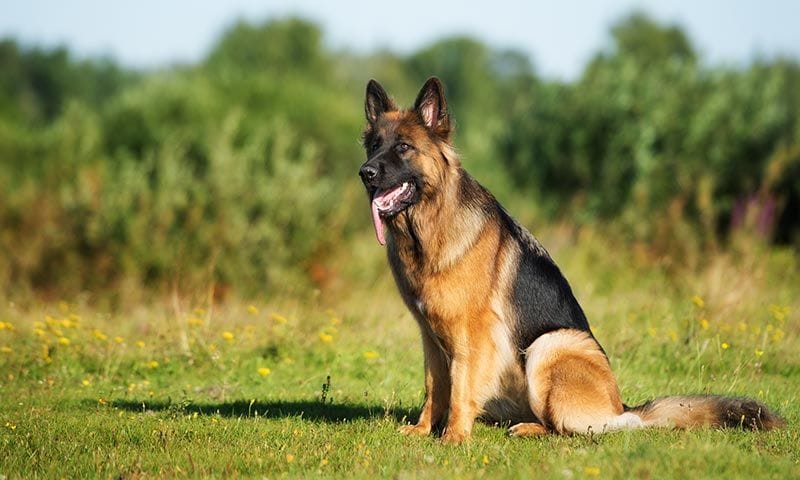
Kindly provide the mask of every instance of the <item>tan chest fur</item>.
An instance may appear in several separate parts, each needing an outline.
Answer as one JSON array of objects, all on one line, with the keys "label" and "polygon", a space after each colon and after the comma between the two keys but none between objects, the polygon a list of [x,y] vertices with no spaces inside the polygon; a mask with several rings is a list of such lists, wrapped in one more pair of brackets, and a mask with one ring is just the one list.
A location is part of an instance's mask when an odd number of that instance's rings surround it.
[{"label": "tan chest fur", "polygon": [[[492,312],[492,299],[490,295],[497,280],[495,266],[500,246],[500,234],[491,222],[486,222],[470,232],[459,231],[455,241],[427,242],[426,245],[442,245],[442,249],[417,252],[401,240],[390,247],[390,258],[402,295],[411,309],[417,313],[437,337],[441,339],[446,347],[458,342],[460,336],[477,334],[491,327],[490,323],[500,321]],[[456,247],[444,248],[454,243]],[[459,254],[454,259],[453,250]]]}]

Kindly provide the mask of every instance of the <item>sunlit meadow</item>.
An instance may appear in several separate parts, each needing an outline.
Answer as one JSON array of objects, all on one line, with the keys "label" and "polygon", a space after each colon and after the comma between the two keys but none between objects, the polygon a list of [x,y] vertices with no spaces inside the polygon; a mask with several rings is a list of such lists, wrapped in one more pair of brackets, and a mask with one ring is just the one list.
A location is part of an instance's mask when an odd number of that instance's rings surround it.
[{"label": "sunlit meadow", "polygon": [[[367,272],[357,283],[340,286],[335,294],[307,293],[213,303],[202,295],[112,311],[95,308],[84,298],[18,305],[9,300],[0,312],[0,476],[14,478],[251,477],[321,477],[594,478],[714,478],[788,478],[800,476],[798,422],[800,279],[796,254],[778,249],[713,255],[695,272],[677,271],[665,261],[649,261],[634,249],[610,255],[614,246],[589,228],[572,237],[555,228],[546,231],[544,239],[573,285],[618,376],[625,401],[632,405],[663,394],[712,393],[753,396],[772,406],[790,422],[786,430],[763,433],[712,430],[623,432],[610,435],[516,439],[507,437],[503,426],[479,424],[469,444],[445,447],[435,438],[407,438],[396,432],[400,425],[414,419],[422,400],[422,359],[415,323],[399,301],[380,253],[341,258],[341,265]],[[378,251],[366,236],[358,246],[374,253]]]}]

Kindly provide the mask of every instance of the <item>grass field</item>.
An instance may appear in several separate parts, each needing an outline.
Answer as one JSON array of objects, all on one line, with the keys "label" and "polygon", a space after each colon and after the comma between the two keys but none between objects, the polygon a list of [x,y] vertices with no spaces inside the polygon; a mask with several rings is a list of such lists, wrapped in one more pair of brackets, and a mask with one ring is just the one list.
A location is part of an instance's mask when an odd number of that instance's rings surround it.
[{"label": "grass field", "polygon": [[570,280],[619,379],[624,400],[631,405],[663,394],[708,393],[755,396],[787,418],[788,429],[763,433],[698,429],[689,431],[647,430],[603,435],[510,439],[501,426],[478,424],[470,442],[459,446],[442,446],[436,438],[407,438],[396,432],[400,425],[415,418],[422,401],[422,359],[416,327],[395,293],[388,270],[371,238],[357,245],[364,257],[342,259],[337,267],[344,279],[324,293],[265,292],[265,298],[232,300],[212,306],[201,295],[108,311],[92,296],[49,303],[5,301],[0,313],[0,478],[305,477],[490,478],[800,478],[800,438],[798,434],[800,381],[800,270],[796,253],[756,248],[711,256],[698,268],[682,270],[669,261],[644,261],[636,248],[619,253],[597,233],[587,229],[570,238],[552,228],[543,239]]}]

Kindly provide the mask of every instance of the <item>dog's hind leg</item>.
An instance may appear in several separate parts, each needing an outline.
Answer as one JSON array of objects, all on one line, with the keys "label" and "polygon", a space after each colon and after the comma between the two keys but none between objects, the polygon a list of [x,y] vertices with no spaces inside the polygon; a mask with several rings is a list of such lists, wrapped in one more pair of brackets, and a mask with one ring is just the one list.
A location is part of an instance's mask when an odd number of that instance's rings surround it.
[{"label": "dog's hind leg", "polygon": [[548,427],[560,433],[576,433],[589,434],[642,426],[639,418],[631,414],[625,414],[616,381],[612,373],[607,359],[597,343],[588,332],[569,329],[562,329],[543,335],[535,340],[527,350],[526,369],[530,406],[538,418]]}]

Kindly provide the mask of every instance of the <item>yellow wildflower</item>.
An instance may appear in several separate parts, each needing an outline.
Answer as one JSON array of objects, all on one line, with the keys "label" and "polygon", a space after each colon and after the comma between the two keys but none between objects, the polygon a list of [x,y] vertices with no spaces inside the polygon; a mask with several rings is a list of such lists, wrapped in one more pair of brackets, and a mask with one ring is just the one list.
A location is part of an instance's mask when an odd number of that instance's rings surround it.
[{"label": "yellow wildflower", "polygon": [[709,320],[705,318],[701,318],[699,321],[700,325],[703,330],[708,330],[710,325],[710,324]]},{"label": "yellow wildflower", "polygon": [[252,315],[257,315],[259,312],[258,308],[255,306],[251,304],[247,306],[247,312]]},{"label": "yellow wildflower", "polygon": [[321,466],[325,466],[329,464],[329,460],[327,458],[323,458],[320,463]]},{"label": "yellow wildflower", "polygon": [[286,461],[287,463],[291,463],[295,460],[295,456],[292,454],[286,454]]},{"label": "yellow wildflower", "polygon": [[672,329],[667,332],[667,334],[668,336],[672,342],[676,342],[678,340],[678,336],[677,332],[673,329]]},{"label": "yellow wildflower", "polygon": [[124,338],[120,336],[115,336],[114,339],[115,343],[120,344],[124,343]]},{"label": "yellow wildflower", "polygon": [[14,351],[8,346],[3,346],[1,347],[0,348],[0,352],[5,353],[11,353]]},{"label": "yellow wildflower", "polygon": [[194,327],[201,326],[202,326],[204,322],[203,321],[202,319],[196,316],[190,316],[187,320],[187,325]]},{"label": "yellow wildflower", "polygon": [[103,342],[107,340],[108,336],[98,329],[94,329],[92,333],[93,337],[99,341]]},{"label": "yellow wildflower", "polygon": [[269,318],[279,324],[283,324],[287,323],[287,318],[280,314],[276,313],[272,313]]},{"label": "yellow wildflower", "polygon": [[599,476],[600,474],[600,468],[596,467],[585,467],[584,469],[584,473],[588,476]]},{"label": "yellow wildflower", "polygon": [[12,423],[14,422],[7,421],[5,424],[5,427],[13,431],[14,430],[16,429],[16,424]]},{"label": "yellow wildflower", "polygon": [[91,381],[87,378],[88,379],[83,379],[81,383],[82,386],[87,387],[91,385]]},{"label": "yellow wildflower", "polygon": [[66,346],[70,345],[71,342],[69,338],[65,337],[61,337],[58,339],[58,343],[61,345]]},{"label": "yellow wildflower", "polygon": [[487,455],[484,455],[482,459],[483,466],[484,465],[488,465],[489,463],[489,459]]},{"label": "yellow wildflower", "polygon": [[136,346],[139,348],[144,348],[146,343],[140,340],[136,342]]},{"label": "yellow wildflower", "polygon": [[763,356],[764,352],[764,351],[759,349],[755,349],[754,353],[756,357],[760,357]]},{"label": "yellow wildflower", "polygon": [[324,343],[330,343],[332,342],[334,338],[333,336],[329,334],[324,332],[320,332],[319,335],[319,339]]},{"label": "yellow wildflower", "polygon": [[772,334],[772,338],[773,342],[780,342],[784,337],[784,332],[782,329],[778,328],[777,330],[776,328]]},{"label": "yellow wildflower", "polygon": [[697,295],[694,295],[691,300],[694,305],[698,308],[703,308],[705,305],[704,299]]},{"label": "yellow wildflower", "polygon": [[774,319],[782,323],[786,318],[786,317],[790,312],[790,308],[787,306],[782,306],[773,304],[769,306],[769,310]]},{"label": "yellow wildflower", "polygon": [[147,363],[147,367],[151,369],[155,369],[159,367],[159,363],[155,360],[152,360]]},{"label": "yellow wildflower", "polygon": [[259,367],[257,371],[260,376],[265,377],[269,375],[270,375],[271,371],[269,368],[265,367]]},{"label": "yellow wildflower", "polygon": [[52,362],[52,358],[50,356],[50,349],[48,345],[42,345],[41,352],[41,357],[44,362],[48,364]]},{"label": "yellow wildflower", "polygon": [[366,351],[364,352],[363,353],[363,357],[368,360],[370,360],[375,359],[379,357],[378,353],[374,351]]},{"label": "yellow wildflower", "polygon": [[230,343],[233,342],[235,337],[233,333],[229,331],[224,331],[222,334],[223,339]]},{"label": "yellow wildflower", "polygon": [[721,347],[724,350],[728,349],[731,346],[726,342],[722,342]]}]

